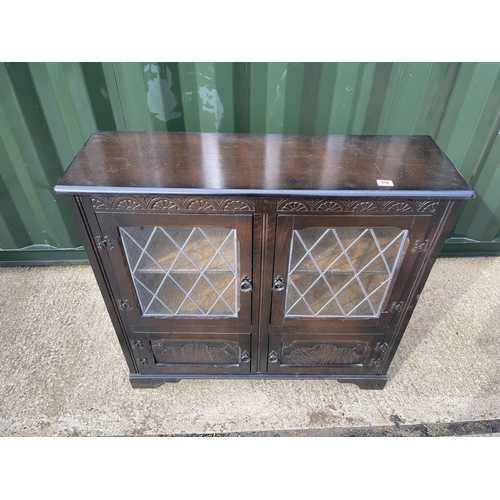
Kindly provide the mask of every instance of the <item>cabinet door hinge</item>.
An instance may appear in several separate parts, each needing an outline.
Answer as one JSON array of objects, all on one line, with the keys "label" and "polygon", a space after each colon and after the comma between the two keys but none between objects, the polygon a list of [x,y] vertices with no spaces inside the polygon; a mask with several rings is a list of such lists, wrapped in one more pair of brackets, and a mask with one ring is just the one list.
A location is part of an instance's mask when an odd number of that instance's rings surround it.
[{"label": "cabinet door hinge", "polygon": [[369,366],[374,368],[379,369],[382,364],[383,359],[385,354],[388,350],[389,346],[387,342],[378,342],[375,347],[374,351],[376,354],[376,356],[370,360]]},{"label": "cabinet door hinge", "polygon": [[121,310],[127,310],[131,309],[132,306],[128,300],[125,300],[117,299],[118,307]]},{"label": "cabinet door hinge", "polygon": [[412,253],[423,253],[427,251],[429,247],[429,239],[423,240],[417,239],[414,246],[412,250]]},{"label": "cabinet door hinge", "polygon": [[100,250],[112,250],[114,247],[110,240],[109,236],[105,236],[101,237],[102,236],[96,236],[95,239],[97,247]]},{"label": "cabinet door hinge", "polygon": [[404,305],[404,301],[399,301],[401,302],[393,302],[390,307],[389,310],[390,313],[400,313],[402,310]]},{"label": "cabinet door hinge", "polygon": [[384,353],[388,350],[389,346],[387,342],[383,342],[383,343],[378,342],[375,347],[374,350],[375,352],[380,353]]}]

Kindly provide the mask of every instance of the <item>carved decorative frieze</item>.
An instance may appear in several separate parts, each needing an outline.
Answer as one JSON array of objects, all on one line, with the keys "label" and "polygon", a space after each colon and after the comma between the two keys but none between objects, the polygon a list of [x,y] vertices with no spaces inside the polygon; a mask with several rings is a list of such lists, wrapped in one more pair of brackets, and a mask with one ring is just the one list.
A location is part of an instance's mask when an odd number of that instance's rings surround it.
[{"label": "carved decorative frieze", "polygon": [[[97,211],[106,210],[128,211],[143,210],[178,212],[255,212],[255,206],[253,198],[233,197],[191,197],[143,196],[109,195],[91,196],[92,207]],[[291,212],[295,213],[308,212],[332,213],[432,213],[436,211],[439,201],[435,200],[387,200],[309,198],[283,198],[278,200],[277,208],[278,212]]]},{"label": "carved decorative frieze", "polygon": [[106,210],[128,211],[145,210],[173,212],[255,212],[255,205],[254,200],[250,198],[230,197],[177,197],[155,196],[137,196],[115,195],[102,195],[90,197],[93,208],[97,211]]},{"label": "carved decorative frieze", "polygon": [[440,201],[432,200],[419,201],[413,200],[379,200],[357,199],[336,199],[314,198],[286,198],[278,200],[277,210],[280,212],[323,212],[327,213],[342,212],[371,212],[394,213],[434,213]]}]

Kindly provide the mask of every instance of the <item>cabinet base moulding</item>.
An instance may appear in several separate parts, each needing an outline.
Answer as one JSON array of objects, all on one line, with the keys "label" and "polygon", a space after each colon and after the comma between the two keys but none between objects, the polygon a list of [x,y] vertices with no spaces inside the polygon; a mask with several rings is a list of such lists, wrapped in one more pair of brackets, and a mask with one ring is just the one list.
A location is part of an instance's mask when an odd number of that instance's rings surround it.
[{"label": "cabinet base moulding", "polygon": [[130,374],[129,378],[131,386],[135,389],[142,388],[155,389],[167,383],[177,383],[185,379],[238,379],[261,380],[296,380],[301,379],[330,380],[342,383],[353,384],[357,385],[361,389],[383,390],[386,385],[388,380],[386,375],[374,376],[341,376],[337,375],[333,376],[323,375],[324,376],[308,375],[269,375],[265,374],[243,375],[234,376],[218,375],[213,376],[207,375],[183,375],[181,379],[177,377],[165,376],[148,375]]}]

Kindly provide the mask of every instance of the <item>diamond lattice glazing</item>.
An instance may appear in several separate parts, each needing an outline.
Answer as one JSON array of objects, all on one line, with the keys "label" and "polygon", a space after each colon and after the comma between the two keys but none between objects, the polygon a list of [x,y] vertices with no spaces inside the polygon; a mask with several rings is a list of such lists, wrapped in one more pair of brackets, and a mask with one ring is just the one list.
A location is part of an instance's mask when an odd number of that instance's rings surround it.
[{"label": "diamond lattice glazing", "polygon": [[158,316],[237,317],[238,299],[236,283],[237,257],[237,245],[236,230],[212,227],[178,227],[135,226],[119,228],[129,267],[143,316]]},{"label": "diamond lattice glazing", "polygon": [[289,263],[286,296],[285,317],[379,317],[380,311],[394,275],[407,235],[408,231],[393,227],[365,228],[308,228],[293,231]]}]

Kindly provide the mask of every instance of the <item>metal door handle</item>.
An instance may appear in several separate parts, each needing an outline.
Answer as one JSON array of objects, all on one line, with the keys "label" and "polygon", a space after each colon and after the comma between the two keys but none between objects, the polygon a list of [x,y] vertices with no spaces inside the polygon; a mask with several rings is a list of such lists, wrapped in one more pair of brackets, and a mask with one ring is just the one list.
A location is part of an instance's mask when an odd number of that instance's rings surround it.
[{"label": "metal door handle", "polygon": [[248,363],[250,361],[251,357],[249,352],[248,351],[244,351],[241,356],[241,363]]},{"label": "metal door handle", "polygon": [[249,276],[244,276],[241,281],[240,286],[241,293],[242,292],[251,292],[253,289],[253,285],[251,281],[248,277]]},{"label": "metal door handle", "polygon": [[271,351],[271,353],[269,355],[268,359],[270,363],[277,363],[278,361],[278,356],[276,352],[275,351]]},{"label": "metal door handle", "polygon": [[282,277],[280,276],[278,276],[274,279],[273,284],[273,290],[277,292],[283,291],[285,288],[285,283]]}]

